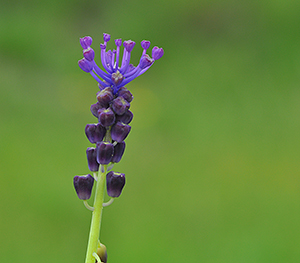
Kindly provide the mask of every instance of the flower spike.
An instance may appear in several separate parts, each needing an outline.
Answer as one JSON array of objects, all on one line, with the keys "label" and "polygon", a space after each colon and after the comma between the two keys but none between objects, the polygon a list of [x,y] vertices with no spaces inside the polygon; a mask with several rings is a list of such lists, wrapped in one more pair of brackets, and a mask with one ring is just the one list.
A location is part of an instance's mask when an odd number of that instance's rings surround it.
[{"label": "flower spike", "polygon": [[[91,105],[90,110],[97,123],[87,124],[84,131],[88,141],[94,146],[86,148],[86,156],[88,169],[92,172],[93,176],[89,174],[85,176],[74,176],[73,183],[78,197],[83,200],[84,205],[93,212],[85,263],[92,263],[96,262],[107,263],[107,258],[106,247],[99,240],[99,235],[101,224],[101,216],[103,207],[110,205],[114,199],[120,196],[125,184],[125,174],[112,171],[113,167],[120,162],[124,154],[126,145],[125,141],[131,130],[130,124],[133,119],[133,113],[129,110],[134,97],[128,89],[126,85],[140,75],[147,71],[155,62],[163,56],[164,52],[162,48],[154,47],[152,50],[152,58],[147,52],[150,46],[150,41],[144,40],[141,42],[142,52],[138,65],[135,66],[130,63],[131,54],[136,43],[131,40],[122,41],[121,39],[116,39],[114,43],[116,47],[112,50],[107,49],[111,36],[104,32],[103,37],[104,42],[100,44],[101,68],[95,63],[95,53],[91,46],[92,42],[92,38],[88,36],[80,38],[80,43],[83,49],[83,58],[77,62],[79,66],[84,72],[90,73],[97,82],[100,90],[96,95],[96,103]],[[92,208],[87,201],[91,196],[94,180],[95,184],[94,206]],[[107,195],[112,198],[107,202],[104,202],[104,197],[105,187],[106,185]]]}]

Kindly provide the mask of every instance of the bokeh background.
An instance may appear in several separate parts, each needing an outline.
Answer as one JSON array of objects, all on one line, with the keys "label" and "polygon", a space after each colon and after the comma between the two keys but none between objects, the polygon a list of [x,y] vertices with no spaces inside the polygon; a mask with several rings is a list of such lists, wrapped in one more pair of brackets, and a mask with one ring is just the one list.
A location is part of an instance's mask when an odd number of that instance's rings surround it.
[{"label": "bokeh background", "polygon": [[72,183],[73,176],[88,173],[85,151],[90,145],[84,134],[85,124],[96,122],[88,109],[96,100],[97,84],[93,78],[79,69],[77,61],[83,57],[78,38],[88,35],[93,37],[93,47],[99,57],[103,32],[111,33],[112,38],[132,39],[137,42],[131,62],[137,64],[141,53],[140,40],[151,40],[151,48],[155,45],[165,48],[165,55],[147,73],[128,85],[135,98],[132,104],[134,118],[124,157],[114,170],[126,173],[127,182],[121,197],[111,206],[104,209],[101,240],[108,247],[109,263],[163,262],[218,263],[288,263],[300,262],[300,196],[299,192],[300,150],[300,2],[291,0],[229,1],[218,0],[104,1],[87,0],[17,1],[0,1],[0,170],[1,174],[0,195],[0,262],[49,263],[84,262],[91,215],[77,198]]}]

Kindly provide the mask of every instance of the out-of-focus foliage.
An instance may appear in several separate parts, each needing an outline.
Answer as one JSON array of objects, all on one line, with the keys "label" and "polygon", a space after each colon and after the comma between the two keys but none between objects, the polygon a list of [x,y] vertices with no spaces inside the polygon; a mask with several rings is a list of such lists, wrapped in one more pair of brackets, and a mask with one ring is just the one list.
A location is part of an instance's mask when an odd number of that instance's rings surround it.
[{"label": "out-of-focus foliage", "polygon": [[82,56],[79,38],[89,34],[94,40],[92,47],[99,56],[103,32],[111,33],[112,38],[132,39],[137,42],[133,55],[133,63],[137,64],[142,51],[138,43],[145,38],[165,49],[165,55],[148,72],[127,86],[135,96],[132,105],[134,118],[124,157],[114,170],[126,173],[126,184],[122,194],[111,206],[104,209],[101,242],[107,245],[109,263],[168,262],[209,263],[261,263],[265,262],[292,263],[299,261],[300,229],[299,221],[300,127],[300,1],[195,1],[102,1],[56,0],[51,1],[2,1],[0,11],[0,170],[1,174],[0,199],[0,262],[49,263],[84,262],[91,214],[77,197],[72,184],[72,176],[88,173],[84,150],[90,145],[84,134],[84,126],[95,121],[88,108],[96,99],[97,85],[93,78],[79,69],[77,62]]}]

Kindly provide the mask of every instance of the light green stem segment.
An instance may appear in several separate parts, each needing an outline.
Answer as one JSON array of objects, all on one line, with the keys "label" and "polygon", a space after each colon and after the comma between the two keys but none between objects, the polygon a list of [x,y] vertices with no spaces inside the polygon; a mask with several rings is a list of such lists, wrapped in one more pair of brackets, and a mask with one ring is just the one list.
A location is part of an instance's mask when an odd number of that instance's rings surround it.
[{"label": "light green stem segment", "polygon": [[[97,251],[97,247],[100,234],[101,221],[103,205],[104,197],[105,184],[106,180],[107,165],[103,165],[103,169],[100,166],[99,169],[97,183],[94,202],[94,210],[92,213],[92,217],[90,230],[88,243],[85,263],[95,263],[95,258],[92,254]],[[102,174],[101,170],[103,170]]]}]

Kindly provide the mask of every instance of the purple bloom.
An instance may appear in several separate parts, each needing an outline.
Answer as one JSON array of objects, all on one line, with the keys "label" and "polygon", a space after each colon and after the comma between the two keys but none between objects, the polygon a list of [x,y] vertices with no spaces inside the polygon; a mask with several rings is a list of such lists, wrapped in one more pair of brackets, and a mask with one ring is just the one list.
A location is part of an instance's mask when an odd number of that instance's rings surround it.
[{"label": "purple bloom", "polygon": [[162,57],[164,52],[162,48],[154,47],[152,50],[152,58],[145,53],[150,46],[150,41],[143,40],[141,43],[143,50],[139,64],[135,67],[130,64],[131,53],[135,45],[135,41],[129,40],[123,42],[124,49],[123,50],[122,60],[120,59],[121,53],[122,39],[115,39],[116,50],[106,50],[107,44],[110,40],[110,34],[103,33],[104,44],[100,44],[101,54],[101,62],[104,70],[97,66],[94,60],[94,51],[90,46],[92,43],[92,38],[88,36],[80,39],[80,43],[83,49],[84,58],[78,61],[79,66],[82,70],[91,74],[96,79],[99,84],[100,89],[103,89],[107,87],[111,87],[114,95],[117,93],[120,88],[130,82],[137,77],[145,72],[151,67],[155,60],[157,60]]},{"label": "purple bloom", "polygon": [[129,109],[130,105],[131,104],[127,101],[121,96],[120,96],[113,100],[113,101],[111,106],[114,112],[119,115],[123,115],[126,111],[127,110]]},{"label": "purple bloom", "polygon": [[110,108],[106,108],[108,109],[100,109],[98,112],[98,120],[101,125],[105,127],[108,127],[115,123],[115,115],[112,109]]},{"label": "purple bloom", "polygon": [[97,124],[87,124],[85,128],[85,132],[88,139],[91,143],[95,143],[100,142],[102,141],[106,133],[106,128],[104,127],[99,123]]},{"label": "purple bloom", "polygon": [[108,196],[116,198],[117,197],[119,197],[125,184],[125,174],[111,171],[106,176],[107,192]]},{"label": "purple bloom", "polygon": [[100,142],[98,143],[97,144],[96,150],[97,156],[97,161],[100,165],[101,164],[105,165],[110,163],[113,155],[114,149],[114,145],[108,142]]},{"label": "purple bloom", "polygon": [[102,105],[108,106],[108,104],[112,101],[114,97],[112,93],[112,91],[110,87],[106,88],[102,90],[97,93],[97,98],[98,102]]},{"label": "purple bloom", "polygon": [[86,200],[90,198],[94,181],[94,178],[89,174],[85,176],[75,176],[73,180],[74,187],[78,196],[78,198],[82,200]]},{"label": "purple bloom", "polygon": [[104,109],[108,107],[103,106],[99,101],[96,103],[91,105],[90,109],[93,115],[98,118],[99,117],[99,113],[97,112],[101,109]]},{"label": "purple bloom", "polygon": [[118,92],[118,95],[122,97],[130,103],[133,99],[133,96],[130,91],[126,88],[125,87],[121,87]]},{"label": "purple bloom", "polygon": [[123,142],[117,143],[114,147],[114,151],[113,156],[111,162],[118,163],[121,159],[123,155],[125,148],[126,145],[124,141]]},{"label": "purple bloom", "polygon": [[97,155],[96,148],[92,147],[88,147],[90,148],[87,148],[86,152],[88,164],[89,170],[95,172],[99,170],[99,163],[97,161]]},{"label": "purple bloom", "polygon": [[116,118],[116,122],[120,122],[118,121],[125,123],[123,124],[128,124],[132,121],[133,117],[133,113],[129,110],[128,110],[122,115],[117,115]]},{"label": "purple bloom", "polygon": [[112,140],[119,142],[119,143],[125,140],[125,139],[128,135],[131,129],[131,126],[128,125],[121,122],[118,122],[112,126],[111,131],[111,136]]}]

